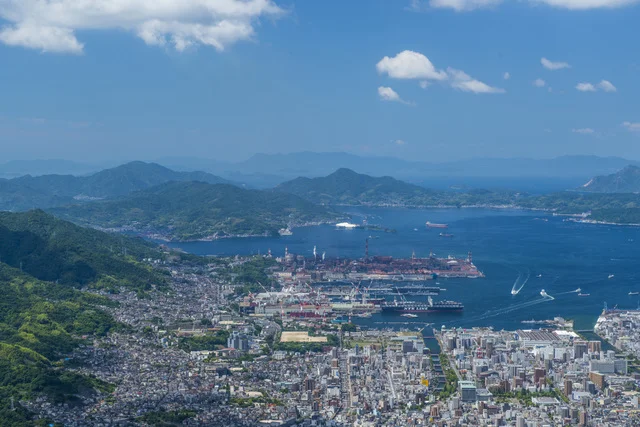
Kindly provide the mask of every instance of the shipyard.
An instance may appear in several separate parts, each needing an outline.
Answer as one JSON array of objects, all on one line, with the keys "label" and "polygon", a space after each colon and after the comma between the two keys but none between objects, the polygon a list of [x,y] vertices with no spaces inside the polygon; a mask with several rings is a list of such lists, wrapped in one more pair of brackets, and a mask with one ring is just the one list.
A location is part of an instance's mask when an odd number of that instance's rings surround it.
[{"label": "shipyard", "polygon": [[[473,263],[471,252],[464,258],[454,257],[438,258],[431,252],[427,258],[416,257],[415,251],[410,258],[396,258],[389,256],[369,256],[367,239],[363,258],[347,258],[329,257],[313,248],[312,257],[291,253],[286,247],[282,257],[275,257],[275,263],[271,270],[271,277],[278,285],[278,289],[262,287],[262,292],[248,295],[240,305],[243,312],[256,316],[266,317],[279,316],[285,319],[304,319],[310,322],[329,323],[352,317],[371,317],[374,313],[391,314],[401,314],[406,317],[439,313],[460,313],[465,308],[461,303],[442,298],[447,289],[440,286],[439,278],[480,278],[485,277]],[[267,256],[273,258],[271,252]]]}]

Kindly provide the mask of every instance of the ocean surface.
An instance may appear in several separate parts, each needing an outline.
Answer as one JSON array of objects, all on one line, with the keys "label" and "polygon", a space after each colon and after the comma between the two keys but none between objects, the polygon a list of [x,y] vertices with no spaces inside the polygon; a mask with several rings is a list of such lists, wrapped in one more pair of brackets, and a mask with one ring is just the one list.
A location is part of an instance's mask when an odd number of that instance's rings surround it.
[{"label": "ocean surface", "polygon": [[[364,255],[365,239],[370,236],[369,255],[390,255],[396,257],[410,257],[413,251],[420,257],[427,257],[432,250],[439,257],[450,255],[464,257],[471,251],[474,263],[487,277],[476,279],[438,279],[440,286],[447,289],[434,300],[443,299],[461,301],[466,306],[463,314],[424,314],[414,319],[393,315],[377,314],[370,318],[353,318],[354,322],[375,327],[407,327],[413,329],[431,322],[436,329],[443,325],[454,327],[490,326],[508,330],[537,328],[542,325],[523,324],[522,321],[552,319],[557,316],[573,319],[577,330],[591,330],[605,303],[611,308],[634,309],[640,305],[640,296],[629,296],[629,292],[640,291],[640,228],[632,227],[581,224],[563,221],[563,218],[516,210],[457,209],[345,208],[356,223],[366,218],[369,224],[395,229],[396,233],[362,230],[339,230],[332,226],[303,227],[295,229],[292,237],[229,239],[207,242],[191,242],[170,244],[192,253],[206,255],[264,254],[271,250],[274,256],[283,255],[286,246],[290,252],[311,256],[315,244],[318,254],[325,252],[328,257],[360,257]],[[426,228],[425,221],[450,224],[446,232],[455,235],[450,238],[438,236],[442,230]],[[543,298],[540,293],[543,288],[552,298]],[[578,296],[577,287],[589,296]],[[513,288],[521,290],[517,295],[510,294]],[[427,285],[435,285],[435,281],[428,281]]]}]

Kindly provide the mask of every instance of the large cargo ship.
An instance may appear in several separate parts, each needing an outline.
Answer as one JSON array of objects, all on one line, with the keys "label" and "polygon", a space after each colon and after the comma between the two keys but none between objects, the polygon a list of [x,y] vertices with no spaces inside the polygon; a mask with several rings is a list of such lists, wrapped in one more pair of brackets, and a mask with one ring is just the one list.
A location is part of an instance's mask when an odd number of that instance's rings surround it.
[{"label": "large cargo ship", "polygon": [[381,304],[381,311],[384,313],[411,313],[422,312],[426,313],[439,312],[461,312],[464,308],[463,304],[455,301],[442,301],[434,302],[429,296],[427,302],[409,301],[409,300],[388,302]]}]

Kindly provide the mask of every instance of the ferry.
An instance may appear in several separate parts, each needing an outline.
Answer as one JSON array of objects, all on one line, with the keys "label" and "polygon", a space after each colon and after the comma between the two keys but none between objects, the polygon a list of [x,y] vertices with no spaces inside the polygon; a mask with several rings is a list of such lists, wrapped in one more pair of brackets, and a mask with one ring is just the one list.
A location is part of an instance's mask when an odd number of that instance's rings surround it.
[{"label": "ferry", "polygon": [[428,221],[427,220],[426,225],[429,228],[448,228],[448,224],[436,223],[432,223]]}]

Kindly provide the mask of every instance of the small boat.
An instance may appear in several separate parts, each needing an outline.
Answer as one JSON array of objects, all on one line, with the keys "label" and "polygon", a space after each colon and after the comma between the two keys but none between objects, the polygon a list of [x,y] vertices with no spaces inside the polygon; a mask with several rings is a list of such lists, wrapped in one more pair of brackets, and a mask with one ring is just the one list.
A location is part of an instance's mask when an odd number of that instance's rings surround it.
[{"label": "small boat", "polygon": [[574,292],[579,293],[581,292],[581,288],[577,288]]},{"label": "small boat", "polygon": [[448,224],[430,223],[432,222],[427,221],[425,225],[429,228],[448,228]]},{"label": "small boat", "polygon": [[543,297],[547,297],[549,296],[543,288],[540,293],[541,296]]},{"label": "small boat", "polygon": [[453,234],[445,233],[440,233],[439,235],[442,237],[453,237]]},{"label": "small boat", "polygon": [[402,314],[401,316],[409,318],[415,318],[419,317],[415,314],[409,313],[404,313],[406,314]]},{"label": "small boat", "polygon": [[586,297],[591,295],[588,293],[578,293],[578,296],[581,297]]},{"label": "small boat", "polygon": [[632,292],[634,291],[628,293],[629,296],[638,295],[640,294],[640,292]]},{"label": "small boat", "polygon": [[613,279],[614,278],[614,274],[610,274],[608,277],[608,279]]},{"label": "small boat", "polygon": [[539,274],[535,277],[540,278],[542,277],[542,274]]}]

